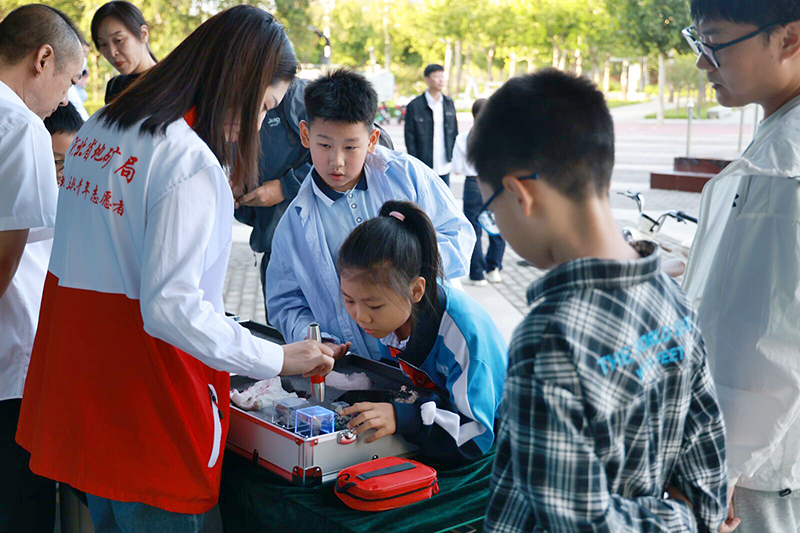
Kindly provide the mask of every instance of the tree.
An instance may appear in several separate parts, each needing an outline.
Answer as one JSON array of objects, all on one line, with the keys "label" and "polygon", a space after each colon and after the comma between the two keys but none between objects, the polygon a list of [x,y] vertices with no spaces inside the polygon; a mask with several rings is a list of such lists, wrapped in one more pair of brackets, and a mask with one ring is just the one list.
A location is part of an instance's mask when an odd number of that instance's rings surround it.
[{"label": "tree", "polygon": [[616,13],[620,24],[629,43],[646,55],[657,54],[659,65],[659,96],[658,121],[662,125],[664,116],[664,99],[666,76],[665,54],[684,43],[680,29],[690,24],[690,14],[688,0],[607,0],[609,10]]}]

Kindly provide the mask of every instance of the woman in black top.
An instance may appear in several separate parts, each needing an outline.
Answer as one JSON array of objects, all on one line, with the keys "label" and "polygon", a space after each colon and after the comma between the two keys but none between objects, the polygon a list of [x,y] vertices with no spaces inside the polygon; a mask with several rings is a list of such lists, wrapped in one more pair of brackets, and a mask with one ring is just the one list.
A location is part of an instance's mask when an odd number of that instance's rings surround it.
[{"label": "woman in black top", "polygon": [[109,81],[106,88],[105,103],[109,103],[142,74],[153,67],[157,61],[149,46],[149,28],[140,10],[130,2],[117,0],[105,4],[99,8],[92,19],[91,28],[92,39],[99,52],[121,73]]}]

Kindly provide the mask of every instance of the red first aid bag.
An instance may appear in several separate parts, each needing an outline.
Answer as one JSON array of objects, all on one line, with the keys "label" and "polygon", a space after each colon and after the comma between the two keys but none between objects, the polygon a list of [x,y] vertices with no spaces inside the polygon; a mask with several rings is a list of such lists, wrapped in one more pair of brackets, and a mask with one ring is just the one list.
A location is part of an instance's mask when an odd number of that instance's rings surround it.
[{"label": "red first aid bag", "polygon": [[396,457],[386,457],[358,464],[341,471],[338,476],[335,489],[337,495],[345,504],[354,509],[365,511],[383,511],[398,508],[430,498],[439,492],[437,473],[434,469],[418,462]]}]

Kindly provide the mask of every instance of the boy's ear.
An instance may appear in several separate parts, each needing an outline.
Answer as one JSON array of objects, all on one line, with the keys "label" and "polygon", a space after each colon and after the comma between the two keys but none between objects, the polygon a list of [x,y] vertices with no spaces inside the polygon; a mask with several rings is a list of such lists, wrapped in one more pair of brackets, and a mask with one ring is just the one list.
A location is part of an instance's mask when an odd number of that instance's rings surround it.
[{"label": "boy's ear", "polygon": [[380,131],[376,126],[370,131],[369,136],[368,149],[368,153],[373,153],[378,144],[380,137]]},{"label": "boy's ear", "polygon": [[522,180],[513,176],[507,176],[502,179],[503,186],[507,189],[507,193],[511,194],[515,197],[515,201],[519,204],[523,211],[524,216],[528,217],[532,216],[534,211],[538,206],[539,201],[536,190],[538,180]]},{"label": "boy's ear", "polygon": [[412,282],[411,291],[411,300],[413,304],[419,303],[422,299],[425,293],[426,286],[426,282],[425,277],[419,276]]},{"label": "boy's ear", "polygon": [[301,142],[304,148],[309,149],[310,147],[310,133],[309,124],[305,120],[301,120],[299,124]]},{"label": "boy's ear", "polygon": [[795,21],[786,25],[784,34],[782,40],[781,53],[782,59],[787,59],[796,58],[800,52],[800,21]]}]

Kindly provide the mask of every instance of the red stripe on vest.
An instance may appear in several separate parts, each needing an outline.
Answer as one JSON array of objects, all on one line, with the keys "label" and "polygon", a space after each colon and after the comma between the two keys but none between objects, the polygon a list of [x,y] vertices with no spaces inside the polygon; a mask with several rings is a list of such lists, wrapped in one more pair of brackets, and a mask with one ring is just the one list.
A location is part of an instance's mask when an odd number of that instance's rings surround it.
[{"label": "red stripe on vest", "polygon": [[[175,512],[196,514],[210,510],[218,499],[222,458],[229,420],[229,374],[211,369],[193,357],[144,332],[139,302],[123,295],[60,287],[54,274],[47,274],[37,333],[24,392],[17,441],[31,453],[30,467],[36,474],[67,483],[90,494],[119,501],[137,501]],[[208,384],[215,387],[222,416],[222,431],[216,465],[208,467],[214,444],[214,414]]]}]

